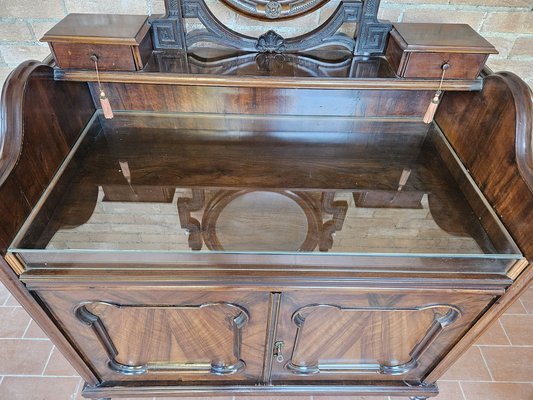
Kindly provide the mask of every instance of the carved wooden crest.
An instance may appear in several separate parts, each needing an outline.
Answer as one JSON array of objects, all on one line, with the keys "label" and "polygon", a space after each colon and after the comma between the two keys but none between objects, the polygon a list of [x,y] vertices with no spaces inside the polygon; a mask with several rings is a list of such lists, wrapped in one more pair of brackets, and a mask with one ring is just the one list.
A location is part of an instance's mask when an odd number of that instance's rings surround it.
[{"label": "carved wooden crest", "polygon": [[[251,37],[232,30],[221,22],[211,11],[204,0],[165,0],[167,13],[164,17],[152,21],[154,45],[156,50],[171,49],[188,49],[200,43],[209,43],[224,47],[234,48],[243,51],[267,53],[294,53],[326,47],[341,47],[356,55],[383,54],[388,34],[392,25],[386,21],[378,21],[377,16],[380,0],[342,0],[330,17],[319,26],[304,35],[286,38],[271,30],[258,37]],[[223,0],[225,4],[256,19],[284,19],[296,17],[312,11],[326,4],[330,0],[282,0],[278,1],[262,0]],[[188,18],[197,20],[203,25],[203,29],[186,30],[184,20]],[[352,37],[341,32],[341,27],[346,23],[356,23],[356,35]]]},{"label": "carved wooden crest", "polygon": [[284,38],[271,29],[268,32],[262,35],[258,39],[256,48],[259,52],[278,53],[283,53],[285,50],[285,42]]}]

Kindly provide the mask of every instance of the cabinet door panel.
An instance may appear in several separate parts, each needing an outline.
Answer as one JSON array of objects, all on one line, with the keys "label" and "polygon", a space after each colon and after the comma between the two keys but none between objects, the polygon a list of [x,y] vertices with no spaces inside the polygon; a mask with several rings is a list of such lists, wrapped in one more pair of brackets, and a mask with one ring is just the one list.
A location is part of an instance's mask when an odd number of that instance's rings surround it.
[{"label": "cabinet door panel", "polygon": [[435,293],[421,291],[401,293],[383,290],[378,292],[361,291],[343,295],[332,293],[292,292],[283,294],[277,340],[284,342],[285,361],[276,363],[273,372],[273,379],[296,379],[319,380],[343,379],[366,380],[420,380],[466,330],[484,308],[494,299],[493,295],[458,293],[449,292]]},{"label": "cabinet door panel", "polygon": [[208,373],[218,375],[227,375],[239,372],[246,367],[240,356],[242,331],[250,320],[246,309],[231,303],[207,303],[192,305],[125,305],[100,302],[89,302],[78,307],[76,313],[78,319],[92,327],[95,335],[102,344],[108,354],[110,368],[120,373],[132,375],[153,372]]},{"label": "cabinet door panel", "polygon": [[258,381],[261,375],[268,303],[268,293],[230,293],[225,291],[204,293],[172,289],[160,289],[156,292],[145,289],[130,288],[120,290],[106,291],[102,289],[74,291],[39,291],[38,295],[43,300],[74,342],[105,381],[137,380],[231,380]]}]

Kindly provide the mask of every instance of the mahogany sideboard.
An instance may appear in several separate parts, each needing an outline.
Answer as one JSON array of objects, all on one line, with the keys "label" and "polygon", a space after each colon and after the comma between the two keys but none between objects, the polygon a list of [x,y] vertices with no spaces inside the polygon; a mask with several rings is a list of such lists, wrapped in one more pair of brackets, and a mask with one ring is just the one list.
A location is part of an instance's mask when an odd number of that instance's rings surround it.
[{"label": "mahogany sideboard", "polygon": [[[25,61],[9,75],[2,92],[0,144],[0,278],[86,382],[82,395],[89,398],[299,394],[408,396],[419,400],[438,395],[437,380],[533,281],[533,173],[532,92],[521,79],[510,73],[480,70],[493,47],[470,31],[468,27],[396,26],[376,19],[379,1],[342,1],[321,26],[298,38],[284,38],[272,30],[255,39],[226,28],[201,0],[166,1],[167,14],[154,18],[86,15],[70,16],[46,35],[57,60]],[[320,8],[328,1],[224,1],[229,7],[254,19],[288,21]],[[401,60],[416,76],[399,77],[389,61],[403,49],[413,52]],[[422,77],[424,67],[443,72],[441,77]],[[422,31],[435,28],[441,32],[430,39]],[[202,26],[186,29],[190,18]]]}]

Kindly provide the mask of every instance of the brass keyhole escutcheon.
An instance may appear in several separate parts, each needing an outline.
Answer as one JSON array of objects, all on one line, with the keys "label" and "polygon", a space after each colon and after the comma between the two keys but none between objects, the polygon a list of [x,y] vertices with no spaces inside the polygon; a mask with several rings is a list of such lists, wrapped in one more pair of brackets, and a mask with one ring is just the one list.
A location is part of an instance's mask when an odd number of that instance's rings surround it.
[{"label": "brass keyhole escutcheon", "polygon": [[283,353],[282,355],[282,350],[284,346],[284,342],[282,341],[276,341],[274,345],[274,356],[276,357],[276,361],[281,364],[284,360]]}]

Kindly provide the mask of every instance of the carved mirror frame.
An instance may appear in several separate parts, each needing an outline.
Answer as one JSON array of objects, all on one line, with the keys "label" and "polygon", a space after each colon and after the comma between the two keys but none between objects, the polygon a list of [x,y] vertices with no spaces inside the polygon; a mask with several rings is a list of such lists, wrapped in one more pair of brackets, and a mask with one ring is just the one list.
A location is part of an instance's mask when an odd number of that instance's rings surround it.
[{"label": "carved mirror frame", "polygon": [[[296,37],[285,38],[273,30],[269,30],[258,37],[251,37],[232,30],[218,20],[203,0],[165,0],[166,14],[163,18],[152,20],[154,45],[155,50],[173,49],[178,50],[186,50],[198,43],[206,42],[243,51],[266,53],[294,53],[332,46],[344,48],[354,54],[363,56],[383,54],[391,24],[387,21],[378,21],[377,16],[380,0],[342,0],[333,13],[324,23],[307,33]],[[223,0],[223,4],[256,19],[266,20],[296,18],[324,6],[330,0],[289,0],[281,1],[251,0]],[[188,32],[185,28],[185,18],[197,19],[203,25],[203,29],[196,29]],[[338,31],[344,23],[356,23],[356,30],[354,38]]]}]

